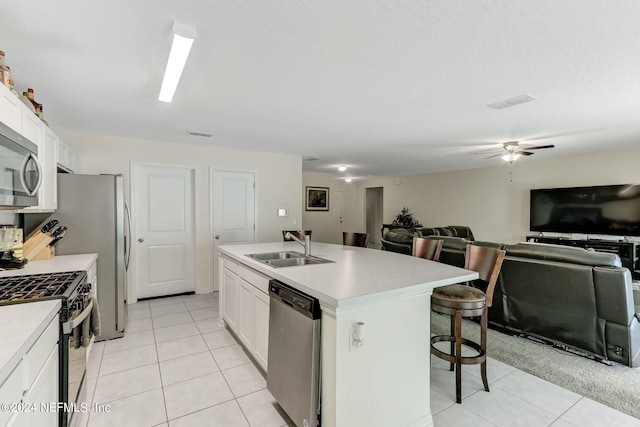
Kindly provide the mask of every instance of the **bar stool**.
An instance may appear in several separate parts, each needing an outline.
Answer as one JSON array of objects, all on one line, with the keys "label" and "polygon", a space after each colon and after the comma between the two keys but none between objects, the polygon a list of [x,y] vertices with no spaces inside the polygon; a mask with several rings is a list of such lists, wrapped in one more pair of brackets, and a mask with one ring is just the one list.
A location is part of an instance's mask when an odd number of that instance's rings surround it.
[{"label": "bar stool", "polygon": [[[488,317],[488,308],[491,307],[494,288],[505,256],[505,251],[492,248],[468,244],[466,248],[465,269],[479,272],[479,280],[487,284],[486,292],[471,286],[459,284],[448,285],[434,289],[431,300],[431,309],[438,313],[449,315],[451,324],[450,335],[438,335],[431,338],[431,354],[450,363],[450,371],[456,370],[456,402],[461,404],[461,365],[476,364],[481,363],[481,375],[485,391],[489,392],[489,388],[486,370],[486,345]],[[462,318],[481,316],[481,340],[480,344],[462,337]],[[446,353],[436,348],[434,344],[442,341],[451,343],[450,353]],[[477,351],[477,356],[462,356],[462,345]]]},{"label": "bar stool", "polygon": [[343,232],[343,245],[350,246],[363,247],[367,247],[368,233]]},{"label": "bar stool", "polygon": [[412,256],[434,261],[438,261],[439,259],[443,244],[443,240],[420,237],[414,237],[412,247]]}]

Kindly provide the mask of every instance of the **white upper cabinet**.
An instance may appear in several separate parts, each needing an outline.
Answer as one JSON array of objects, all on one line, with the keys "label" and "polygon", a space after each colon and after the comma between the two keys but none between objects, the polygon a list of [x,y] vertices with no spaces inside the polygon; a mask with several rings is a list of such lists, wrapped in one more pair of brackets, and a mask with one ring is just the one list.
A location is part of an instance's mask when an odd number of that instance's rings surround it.
[{"label": "white upper cabinet", "polygon": [[59,140],[57,146],[57,163],[59,167],[69,172],[74,172],[78,170],[79,164],[77,157],[62,140]]},{"label": "white upper cabinet", "polygon": [[58,137],[44,122],[31,111],[8,89],[0,83],[0,120],[7,125],[35,144],[38,148],[37,157],[41,166],[42,180],[40,188],[38,192],[39,204],[22,210],[19,212],[53,212],[57,207],[57,177]]},{"label": "white upper cabinet", "polygon": [[43,177],[42,186],[40,192],[40,203],[43,207],[43,209],[54,210],[57,208],[57,149],[59,138],[55,133],[45,126],[43,130],[43,139],[42,147],[39,158],[43,167]]},{"label": "white upper cabinet", "polygon": [[12,93],[4,85],[0,84],[0,120],[5,124],[17,132],[21,132],[22,127],[21,118],[21,110],[23,106],[22,102]]}]

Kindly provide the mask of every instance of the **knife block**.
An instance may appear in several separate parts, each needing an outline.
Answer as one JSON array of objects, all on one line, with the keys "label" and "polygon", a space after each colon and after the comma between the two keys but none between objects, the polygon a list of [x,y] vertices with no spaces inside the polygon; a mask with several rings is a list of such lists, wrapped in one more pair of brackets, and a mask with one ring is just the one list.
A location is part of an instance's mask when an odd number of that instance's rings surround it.
[{"label": "knife block", "polygon": [[54,257],[55,255],[55,247],[53,247],[45,246],[44,248],[37,253],[34,257],[30,259],[30,261],[43,260],[48,260]]},{"label": "knife block", "polygon": [[54,255],[54,248],[50,248],[48,245],[54,240],[49,234],[43,233],[36,233],[24,242],[23,247],[23,257],[29,260],[29,261],[34,260],[51,259]]}]

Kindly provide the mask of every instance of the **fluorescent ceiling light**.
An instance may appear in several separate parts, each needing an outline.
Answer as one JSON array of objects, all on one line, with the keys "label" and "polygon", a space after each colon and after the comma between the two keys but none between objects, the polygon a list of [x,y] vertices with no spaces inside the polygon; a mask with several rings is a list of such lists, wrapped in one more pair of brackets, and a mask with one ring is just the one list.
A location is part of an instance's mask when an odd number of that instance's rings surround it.
[{"label": "fluorescent ceiling light", "polygon": [[172,45],[165,71],[158,100],[165,102],[171,102],[180,79],[190,51],[193,43],[197,35],[196,30],[190,27],[182,25],[178,23],[174,23],[173,28],[174,36]]}]

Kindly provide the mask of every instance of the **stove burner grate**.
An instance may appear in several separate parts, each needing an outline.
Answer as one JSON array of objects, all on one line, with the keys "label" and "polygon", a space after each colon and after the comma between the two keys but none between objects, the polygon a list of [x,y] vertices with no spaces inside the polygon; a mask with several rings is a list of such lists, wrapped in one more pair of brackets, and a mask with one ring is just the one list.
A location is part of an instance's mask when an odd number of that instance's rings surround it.
[{"label": "stove burner grate", "polygon": [[58,298],[63,297],[69,286],[73,285],[80,275],[84,274],[84,272],[78,271],[70,272],[17,276],[0,278],[0,304],[14,302],[46,298]]}]

